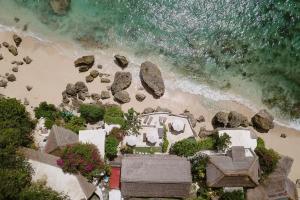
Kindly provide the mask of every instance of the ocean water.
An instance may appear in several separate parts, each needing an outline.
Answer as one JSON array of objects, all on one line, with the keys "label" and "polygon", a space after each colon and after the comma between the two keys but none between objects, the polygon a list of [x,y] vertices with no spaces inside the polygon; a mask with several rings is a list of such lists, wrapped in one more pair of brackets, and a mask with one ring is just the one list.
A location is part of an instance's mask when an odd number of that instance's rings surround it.
[{"label": "ocean water", "polygon": [[[234,93],[258,104],[262,103],[274,112],[287,118],[295,119],[300,117],[295,111],[300,108],[300,2],[296,0],[160,0],[72,0],[70,9],[65,16],[58,16],[52,11],[48,0],[0,0],[0,18],[8,25],[13,22],[13,17],[18,17],[29,23],[29,29],[35,29],[42,33],[49,33],[65,37],[89,46],[105,49],[110,48],[120,49],[140,58],[156,58],[169,64],[167,70],[177,73],[178,77],[191,80],[218,90]],[[185,87],[182,83],[179,87]]]}]

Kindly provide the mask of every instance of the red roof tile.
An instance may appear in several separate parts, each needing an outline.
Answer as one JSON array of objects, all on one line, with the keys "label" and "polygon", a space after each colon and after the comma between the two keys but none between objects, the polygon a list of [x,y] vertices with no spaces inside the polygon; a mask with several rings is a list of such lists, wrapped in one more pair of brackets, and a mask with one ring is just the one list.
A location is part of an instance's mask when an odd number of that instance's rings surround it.
[{"label": "red roof tile", "polygon": [[119,189],[120,187],[120,168],[118,167],[112,167],[110,179],[110,189]]}]

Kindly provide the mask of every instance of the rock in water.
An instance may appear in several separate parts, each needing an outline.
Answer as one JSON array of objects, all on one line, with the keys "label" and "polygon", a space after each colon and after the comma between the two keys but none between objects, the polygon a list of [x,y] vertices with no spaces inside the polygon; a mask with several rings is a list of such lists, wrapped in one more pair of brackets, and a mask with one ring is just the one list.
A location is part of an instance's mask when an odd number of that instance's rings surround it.
[{"label": "rock in water", "polygon": [[213,117],[212,122],[212,124],[214,128],[223,128],[227,126],[228,120],[228,113],[223,112],[219,112]]},{"label": "rock in water", "polygon": [[135,96],[136,100],[142,102],[146,97],[146,95],[142,93],[137,93]]},{"label": "rock in water", "polygon": [[127,67],[129,62],[128,61],[126,57],[124,56],[119,55],[115,55],[114,57],[116,61],[117,64],[122,68],[123,68]]},{"label": "rock in water", "polygon": [[11,44],[8,48],[9,52],[13,54],[15,56],[19,55],[18,54],[18,51],[16,47],[12,45]]},{"label": "rock in water", "polygon": [[92,70],[90,73],[90,77],[91,75],[94,79],[95,78],[99,75],[99,72],[96,70]]},{"label": "rock in water", "polygon": [[30,64],[32,61],[32,59],[28,56],[27,56],[23,58],[23,60],[26,64]]},{"label": "rock in water", "polygon": [[121,91],[117,92],[114,96],[115,100],[118,102],[124,104],[122,103],[126,103],[130,102],[130,97],[128,92],[126,91]]},{"label": "rock in water", "polygon": [[54,12],[59,15],[62,15],[66,14],[69,9],[71,1],[72,0],[50,0],[50,4]]},{"label": "rock in water", "polygon": [[240,126],[247,127],[249,126],[249,122],[246,116],[243,115],[234,111],[231,111],[228,116],[228,120],[227,127],[232,128],[236,128]]},{"label": "rock in water", "polygon": [[111,87],[111,90],[113,95],[129,87],[131,83],[132,79],[132,76],[130,72],[116,72],[114,79],[114,81]]},{"label": "rock in water", "polygon": [[16,78],[14,74],[10,74],[7,76],[7,80],[11,82],[17,81],[16,80]]},{"label": "rock in water", "polygon": [[109,99],[110,98],[110,94],[109,91],[102,91],[101,94],[101,99]]},{"label": "rock in water", "polygon": [[6,80],[2,79],[0,81],[0,87],[6,87],[8,82]]},{"label": "rock in water", "polygon": [[253,127],[259,132],[263,133],[267,133],[270,129],[274,128],[274,124],[273,120],[274,120],[273,116],[270,114],[264,109],[262,110],[261,110],[256,114],[253,116],[251,120],[253,124]]},{"label": "rock in water", "polygon": [[17,47],[19,47],[20,43],[21,45],[22,39],[22,38],[16,34],[14,34],[13,37],[13,39]]},{"label": "rock in water", "polygon": [[164,81],[163,81],[161,73],[158,67],[154,64],[148,61],[147,61],[141,64],[140,72],[140,75],[141,81],[144,86],[146,90],[150,91],[155,97],[162,97],[165,91]]}]

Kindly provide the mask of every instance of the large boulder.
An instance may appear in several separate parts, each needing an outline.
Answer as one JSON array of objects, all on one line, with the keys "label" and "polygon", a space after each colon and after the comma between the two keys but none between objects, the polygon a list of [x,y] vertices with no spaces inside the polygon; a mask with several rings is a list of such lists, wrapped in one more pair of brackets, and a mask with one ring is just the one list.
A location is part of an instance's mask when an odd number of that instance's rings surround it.
[{"label": "large boulder", "polygon": [[75,83],[75,88],[78,94],[79,93],[81,92],[84,93],[88,92],[88,89],[85,83],[81,81],[79,81]]},{"label": "large boulder", "polygon": [[132,76],[130,72],[116,72],[113,83],[111,87],[111,90],[113,95],[129,87],[131,83],[132,79]]},{"label": "large boulder", "polygon": [[16,80],[16,78],[14,74],[10,74],[7,76],[7,80],[11,82],[17,81]]},{"label": "large boulder", "polygon": [[165,91],[165,87],[164,82],[162,77],[161,72],[158,67],[154,64],[148,61],[147,61],[141,64],[140,72],[140,75],[141,81],[146,90],[148,91],[156,97],[162,97]]},{"label": "large boulder", "polygon": [[99,72],[96,70],[92,70],[90,73],[90,77],[91,75],[94,79],[95,78],[99,75]]},{"label": "large boulder", "polygon": [[115,55],[114,57],[117,64],[122,68],[123,68],[127,67],[129,62],[128,61],[126,57],[124,56],[119,55]]},{"label": "large boulder", "polygon": [[214,128],[223,128],[227,126],[228,120],[228,113],[222,112],[223,111],[216,113],[216,115],[214,116],[212,120],[212,124]]},{"label": "large boulder", "polygon": [[95,79],[90,75],[89,75],[85,77],[87,83],[91,82]]},{"label": "large boulder", "polygon": [[256,114],[253,116],[251,120],[254,128],[259,132],[263,133],[267,133],[270,129],[274,128],[274,121],[273,123],[274,117],[264,109],[262,110],[261,110]]},{"label": "large boulder", "polygon": [[116,100],[118,102],[124,104],[122,103],[126,103],[130,102],[130,97],[128,92],[126,91],[120,91],[114,94],[115,101]]},{"label": "large boulder", "polygon": [[61,15],[62,15],[66,14],[69,9],[71,1],[72,0],[50,0],[50,4],[52,9],[56,14]]},{"label": "large boulder", "polygon": [[18,54],[18,51],[16,47],[14,45],[10,45],[8,48],[9,52],[15,56],[19,55]]},{"label": "large boulder", "polygon": [[86,66],[90,68],[91,67],[92,67],[95,61],[95,59],[93,55],[89,55],[87,56],[83,56],[77,59],[77,61],[76,59],[74,63],[75,67]]},{"label": "large boulder", "polygon": [[21,45],[22,39],[22,38],[16,34],[14,34],[13,37],[13,39],[17,47],[19,47],[20,43]]},{"label": "large boulder", "polygon": [[249,126],[249,122],[246,116],[243,115],[234,111],[231,111],[228,116],[228,120],[227,127],[232,128],[236,128],[240,126],[247,127]]},{"label": "large boulder", "polygon": [[0,81],[0,87],[6,87],[8,82],[6,80],[2,79]]},{"label": "large boulder", "polygon": [[72,96],[73,97],[77,95],[77,91],[74,84],[69,83],[68,85],[67,83],[66,90],[65,91],[68,96]]}]

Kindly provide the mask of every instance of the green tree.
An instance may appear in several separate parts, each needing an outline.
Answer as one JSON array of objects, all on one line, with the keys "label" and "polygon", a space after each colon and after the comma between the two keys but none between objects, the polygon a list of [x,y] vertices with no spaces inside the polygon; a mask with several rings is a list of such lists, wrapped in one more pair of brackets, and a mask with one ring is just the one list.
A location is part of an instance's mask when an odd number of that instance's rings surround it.
[{"label": "green tree", "polygon": [[130,131],[131,133],[136,135],[140,134],[139,131],[141,128],[141,121],[138,116],[140,114],[137,112],[132,108],[130,108],[127,113],[124,114],[126,120],[125,125],[125,129]]},{"label": "green tree", "polygon": [[215,144],[217,149],[221,151],[223,151],[227,149],[231,143],[230,138],[231,138],[228,134],[224,133],[223,135],[219,136],[219,134],[215,134],[216,139]]},{"label": "green tree", "polygon": [[119,106],[111,106],[106,109],[104,117],[104,121],[108,124],[118,124],[122,127],[126,126],[125,125],[124,113],[123,112]]},{"label": "green tree", "polygon": [[86,122],[84,118],[75,116],[71,116],[73,117],[66,123],[65,128],[69,129],[76,133],[79,133],[80,130],[84,130],[85,128],[85,126]]},{"label": "green tree", "polygon": [[95,123],[103,119],[104,113],[105,115],[105,110],[104,108],[97,105],[87,104],[83,104],[81,105],[80,106],[79,111],[81,115],[86,121],[86,122],[91,123]]},{"label": "green tree", "polygon": [[105,153],[106,157],[110,160],[112,160],[116,157],[117,157],[119,141],[117,140],[118,139],[112,136],[108,136],[106,139],[105,144]]},{"label": "green tree", "polygon": [[59,118],[60,118],[60,113],[58,109],[52,104],[48,104],[47,102],[41,102],[38,107],[37,106],[34,110],[36,119],[37,118],[38,119],[42,117],[43,117],[50,120],[54,121]]},{"label": "green tree", "polygon": [[239,190],[238,191],[226,192],[225,192],[221,195],[219,199],[222,200],[243,200],[245,199],[244,194],[244,192]]},{"label": "green tree", "polygon": [[275,151],[273,149],[269,149],[260,146],[255,149],[255,152],[259,158],[259,162],[261,169],[263,173],[263,177],[265,177],[269,175],[269,174],[273,172],[276,167],[277,164],[280,158],[279,154]]},{"label": "green tree", "polygon": [[164,125],[163,130],[164,132],[163,133],[164,135],[163,136],[162,151],[164,153],[166,153],[168,149],[169,145],[169,142],[167,138],[167,130],[165,126]]}]

